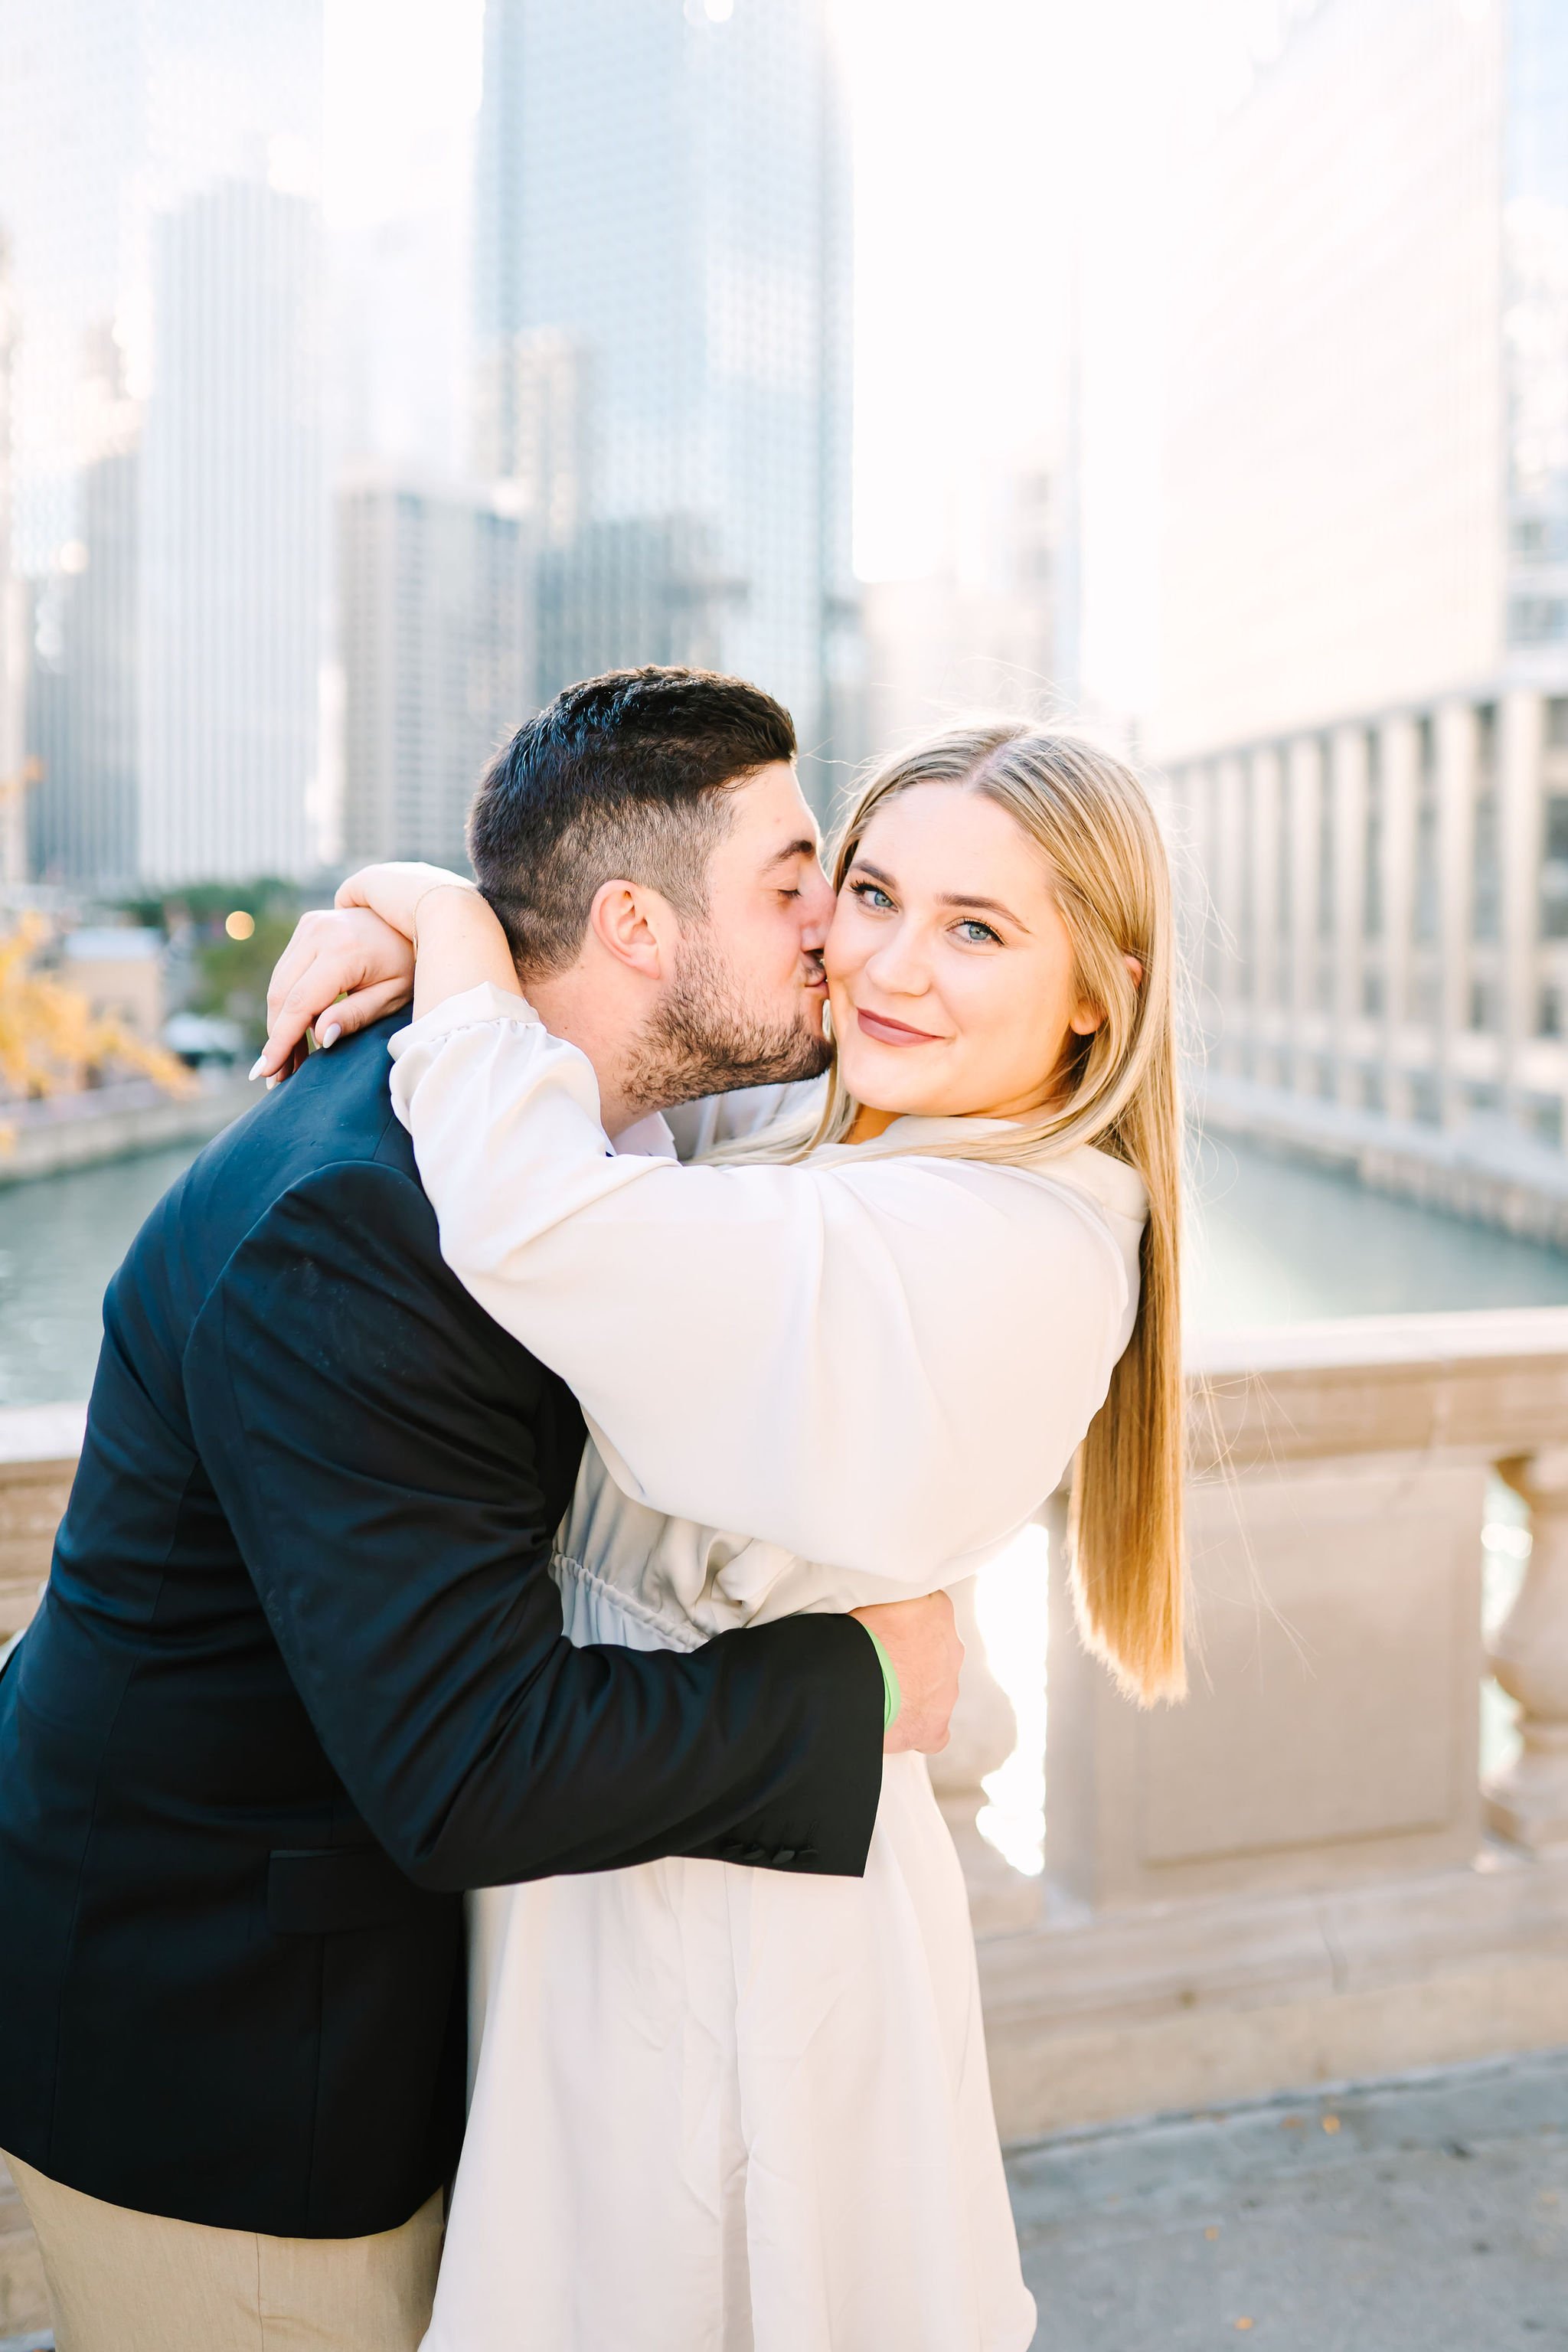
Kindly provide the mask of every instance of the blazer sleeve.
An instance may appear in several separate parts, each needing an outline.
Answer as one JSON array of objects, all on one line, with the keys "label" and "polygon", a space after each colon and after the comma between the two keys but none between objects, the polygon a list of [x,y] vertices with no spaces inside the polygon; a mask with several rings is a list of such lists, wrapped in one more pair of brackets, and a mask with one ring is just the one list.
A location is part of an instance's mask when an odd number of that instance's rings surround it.
[{"label": "blazer sleeve", "polygon": [[690,1654],[570,1644],[548,1569],[559,1496],[547,1501],[539,1440],[574,1459],[581,1427],[563,1391],[473,1307],[440,1262],[424,1196],[403,1172],[373,1163],[321,1170],[278,1201],[236,1252],[193,1328],[184,1371],[195,1440],[290,1673],[327,1754],[369,1827],[408,1876],[432,1889],[460,1889],[688,1853],[838,1875],[863,1870],[880,1787],[883,1686],[874,1646],[852,1619],[818,1614],[723,1636]]}]

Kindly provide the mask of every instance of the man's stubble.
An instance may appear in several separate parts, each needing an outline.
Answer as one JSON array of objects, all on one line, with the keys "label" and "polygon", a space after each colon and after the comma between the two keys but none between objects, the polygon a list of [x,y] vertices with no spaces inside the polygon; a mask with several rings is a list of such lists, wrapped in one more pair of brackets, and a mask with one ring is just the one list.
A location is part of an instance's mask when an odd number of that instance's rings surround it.
[{"label": "man's stubble", "polygon": [[627,1097],[646,1108],[667,1108],[709,1095],[816,1077],[831,1064],[833,1047],[816,1032],[807,1000],[801,998],[795,1022],[782,1025],[749,1004],[736,977],[715,950],[709,934],[700,931],[687,940],[669,987],[635,1047],[625,1083]]}]

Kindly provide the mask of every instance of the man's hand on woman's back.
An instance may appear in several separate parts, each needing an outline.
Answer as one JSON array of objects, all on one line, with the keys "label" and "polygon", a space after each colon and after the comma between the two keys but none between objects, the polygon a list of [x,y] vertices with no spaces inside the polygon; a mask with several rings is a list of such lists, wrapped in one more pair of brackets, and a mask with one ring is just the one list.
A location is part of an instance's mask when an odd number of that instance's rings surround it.
[{"label": "man's hand on woman's back", "polygon": [[951,1717],[957,1699],[964,1646],[957,1633],[952,1601],[944,1591],[917,1600],[865,1607],[850,1612],[881,1643],[898,1677],[901,1702],[899,1713],[884,1739],[885,1753],[917,1750],[930,1755],[942,1751],[948,1743]]}]

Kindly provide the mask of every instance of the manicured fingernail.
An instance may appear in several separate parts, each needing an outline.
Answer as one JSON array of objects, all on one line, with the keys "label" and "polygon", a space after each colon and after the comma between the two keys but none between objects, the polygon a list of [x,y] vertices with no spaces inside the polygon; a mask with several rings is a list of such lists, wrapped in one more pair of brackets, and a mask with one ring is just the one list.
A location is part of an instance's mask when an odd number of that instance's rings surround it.
[{"label": "manicured fingernail", "polygon": [[266,1057],[264,1053],[255,1062],[248,1073],[248,1078],[252,1083],[264,1072]]},{"label": "manicured fingernail", "polygon": [[279,1077],[275,1075],[268,1077],[266,1081],[266,1088],[269,1091],[277,1087],[279,1083]]},{"label": "manicured fingernail", "polygon": [[323,1030],[318,1030],[318,1045],[322,1050],[329,1049],[341,1038],[342,1032],[341,1024],[331,1024]]}]

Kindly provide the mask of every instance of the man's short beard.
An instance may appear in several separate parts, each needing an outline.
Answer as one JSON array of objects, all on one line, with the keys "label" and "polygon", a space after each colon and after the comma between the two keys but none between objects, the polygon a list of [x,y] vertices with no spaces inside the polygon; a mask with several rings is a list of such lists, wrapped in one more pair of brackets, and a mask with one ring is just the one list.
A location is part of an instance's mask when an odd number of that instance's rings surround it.
[{"label": "man's short beard", "polygon": [[804,997],[795,1022],[778,1025],[760,1017],[742,999],[732,974],[700,932],[687,940],[668,989],[634,1050],[626,1082],[626,1097],[646,1108],[667,1108],[708,1095],[816,1077],[830,1065],[833,1047],[816,1032]]}]

